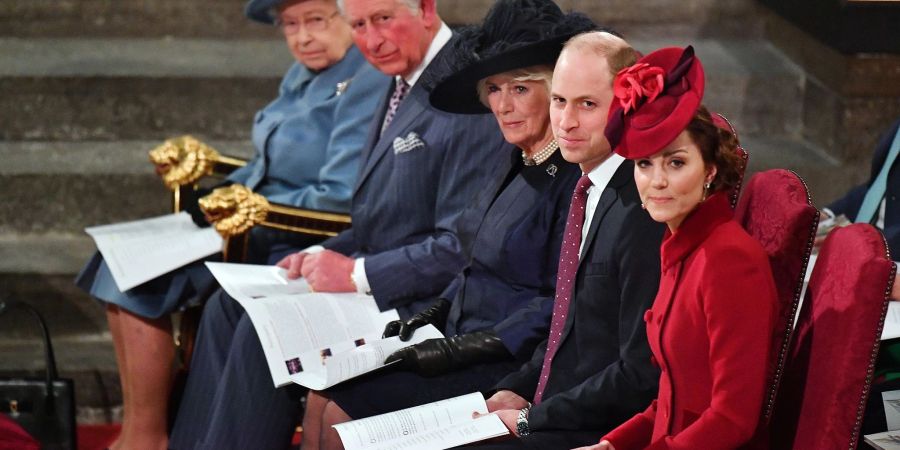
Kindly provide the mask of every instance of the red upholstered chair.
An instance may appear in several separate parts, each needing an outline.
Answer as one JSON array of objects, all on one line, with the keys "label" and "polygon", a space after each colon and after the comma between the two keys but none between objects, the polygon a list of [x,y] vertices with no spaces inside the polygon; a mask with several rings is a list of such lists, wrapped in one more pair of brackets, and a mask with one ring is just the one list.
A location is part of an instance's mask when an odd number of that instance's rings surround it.
[{"label": "red upholstered chair", "polygon": [[738,204],[735,217],[748,233],[760,243],[768,255],[774,278],[778,296],[772,341],[773,364],[767,378],[768,389],[762,415],[762,426],[767,423],[771,413],[783,369],[794,317],[796,313],[819,218],[819,212],[811,203],[807,187],[803,180],[794,172],[782,169],[774,169],[759,173],[751,178]]},{"label": "red upholstered chair", "polygon": [[730,197],[732,209],[736,207],[741,190],[745,171],[748,164],[749,154],[742,146],[735,128],[725,116],[719,113],[711,113],[714,123],[720,128],[731,131],[732,133],[738,141],[738,145],[736,152],[743,162],[739,168],[740,178],[737,184],[729,195]]},{"label": "red upholstered chair", "polygon": [[821,248],[788,350],[786,364],[771,421],[772,450],[797,449],[837,450],[856,449],[862,417],[868,394],[895,271],[882,234],[869,224],[854,224],[831,232]]}]

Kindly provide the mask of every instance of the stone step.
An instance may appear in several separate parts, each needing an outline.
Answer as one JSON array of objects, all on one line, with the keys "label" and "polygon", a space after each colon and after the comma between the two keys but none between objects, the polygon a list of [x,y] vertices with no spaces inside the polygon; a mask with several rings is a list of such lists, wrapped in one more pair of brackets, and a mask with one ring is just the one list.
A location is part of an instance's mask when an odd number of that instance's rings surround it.
[{"label": "stone step", "polygon": [[244,0],[66,0],[61,1],[45,0],[6,0],[0,3],[0,35],[26,37],[61,37],[84,36],[127,37],[160,37],[164,36],[233,38],[270,36],[276,34],[273,28],[251,22],[243,16]]},{"label": "stone step", "polygon": [[[63,246],[72,235],[79,234],[88,226],[132,220],[169,213],[172,196],[155,174],[147,158],[147,151],[162,141],[76,142],[0,142],[0,159],[5,162],[0,168],[0,182],[8,192],[15,192],[0,204],[0,240],[3,246],[28,246],[32,237],[51,236]],[[247,158],[252,155],[252,145],[247,141],[225,141],[209,140],[202,134],[196,135],[224,154]],[[53,255],[54,245],[45,248]],[[81,245],[73,243],[73,248],[81,249]]]},{"label": "stone step", "polygon": [[817,207],[821,208],[835,200],[852,188],[868,178],[869,165],[854,163],[844,163],[831,156],[821,148],[807,141],[751,135],[741,138],[742,145],[746,148],[750,156],[745,182],[757,172],[776,168],[793,170],[805,181],[809,189],[812,202]]},{"label": "stone step", "polygon": [[[274,28],[250,22],[242,15],[244,0],[115,0],[69,0],[61,1],[39,0],[6,0],[0,4],[0,35],[24,37],[159,37],[165,36],[215,38],[227,39],[276,36]],[[762,30],[756,3],[751,0],[682,0],[676,6],[664,0],[616,0],[601,2],[590,0],[559,0],[558,4],[565,10],[577,10],[586,13],[599,23],[629,34],[642,31],[687,33],[693,36],[747,35]],[[495,0],[445,0],[437,3],[442,18],[452,26],[479,22]]]},{"label": "stone step", "polygon": [[276,97],[280,79],[292,60],[284,44],[270,40],[247,40],[235,41],[155,39],[9,39],[0,39],[0,123],[4,124],[0,133],[0,140],[83,140],[162,139],[168,136],[201,131],[211,137],[223,139],[247,138],[254,113]]},{"label": "stone step", "polygon": [[[278,79],[289,62],[284,45],[276,41],[223,41],[180,39],[133,39],[111,40],[75,39],[0,39],[0,122],[4,123],[0,140],[88,140],[159,139],[178,134],[201,132],[211,138],[222,139],[247,138],[254,112],[272,99],[277,91]],[[800,135],[804,73],[764,40],[665,38],[633,39],[635,47],[646,52],[665,46],[694,44],[707,70],[707,103],[742,123],[746,132],[793,136]],[[16,56],[29,53],[27,60]]]}]

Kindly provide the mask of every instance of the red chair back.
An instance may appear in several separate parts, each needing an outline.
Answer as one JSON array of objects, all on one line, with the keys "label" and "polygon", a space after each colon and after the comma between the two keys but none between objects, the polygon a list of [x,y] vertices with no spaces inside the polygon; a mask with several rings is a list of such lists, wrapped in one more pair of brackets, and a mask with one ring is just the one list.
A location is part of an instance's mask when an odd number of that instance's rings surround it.
[{"label": "red chair back", "polygon": [[778,295],[772,340],[772,365],[769,369],[767,380],[768,389],[762,415],[762,424],[767,424],[774,406],[775,396],[780,381],[794,318],[799,302],[805,274],[816,232],[819,216],[819,212],[811,203],[806,183],[795,173],[781,168],[758,173],[751,178],[737,207],[735,217],[745,230],[760,243],[768,255]]},{"label": "red chair back", "polygon": [[784,372],[771,422],[772,449],[788,449],[844,450],[856,448],[863,413],[868,394],[895,271],[882,234],[869,224],[854,224],[831,232],[820,250],[789,348]]},{"label": "red chair back", "polygon": [[729,120],[723,115],[719,113],[712,113],[711,115],[714,123],[720,128],[730,131],[738,142],[738,146],[735,150],[736,152],[743,162],[739,169],[740,177],[736,186],[734,187],[729,195],[732,208],[735,208],[738,202],[743,182],[745,172],[749,158],[749,154],[742,146],[735,128]]}]

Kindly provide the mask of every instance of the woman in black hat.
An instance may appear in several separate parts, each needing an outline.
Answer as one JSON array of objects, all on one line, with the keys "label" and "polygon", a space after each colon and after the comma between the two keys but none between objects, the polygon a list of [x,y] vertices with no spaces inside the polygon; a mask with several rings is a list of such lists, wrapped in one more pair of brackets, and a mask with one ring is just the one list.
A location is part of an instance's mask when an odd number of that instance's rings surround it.
[{"label": "woman in black hat", "polygon": [[552,312],[558,258],[572,190],[580,174],[579,166],[566,162],[559,153],[549,122],[549,86],[553,66],[564,42],[575,34],[596,28],[588,18],[578,14],[566,15],[550,0],[501,0],[491,10],[480,27],[463,30],[460,38],[452,43],[454,65],[442,73],[452,73],[434,86],[430,102],[437,108],[456,113],[493,112],[509,146],[509,159],[496,169],[496,178],[461,216],[457,224],[461,242],[472,251],[470,265],[455,280],[433,306],[405,322],[397,321],[386,326],[385,336],[398,335],[406,341],[416,328],[432,323],[448,337],[431,340],[400,350],[386,359],[395,362],[393,371],[378,373],[309,395],[304,424],[304,448],[340,448],[340,442],[330,425],[486,389],[527,360],[536,345],[546,337]]}]

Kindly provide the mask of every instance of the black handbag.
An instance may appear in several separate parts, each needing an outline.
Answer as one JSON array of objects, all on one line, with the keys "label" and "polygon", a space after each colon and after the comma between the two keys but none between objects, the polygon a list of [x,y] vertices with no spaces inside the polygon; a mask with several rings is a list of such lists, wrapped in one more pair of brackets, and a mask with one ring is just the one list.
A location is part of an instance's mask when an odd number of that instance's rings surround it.
[{"label": "black handbag", "polygon": [[43,335],[46,363],[46,373],[44,378],[0,378],[0,412],[7,415],[42,444],[42,449],[64,449],[75,450],[77,445],[76,433],[74,386],[72,379],[62,379],[58,377],[52,345],[46,324],[39,312],[29,305],[18,301],[0,301],[0,316],[9,309],[19,308],[30,311],[39,323]]}]

